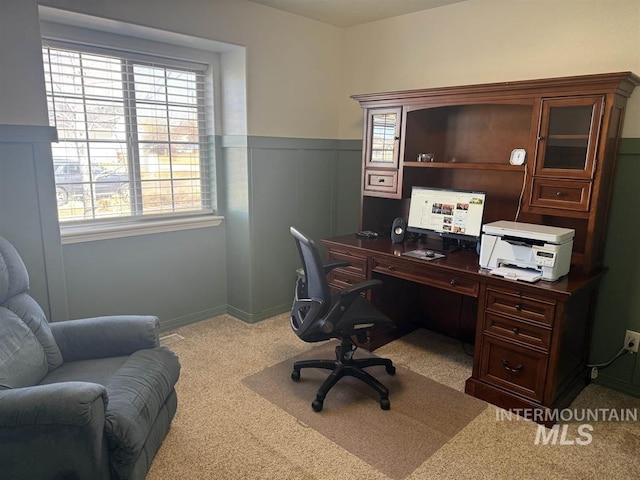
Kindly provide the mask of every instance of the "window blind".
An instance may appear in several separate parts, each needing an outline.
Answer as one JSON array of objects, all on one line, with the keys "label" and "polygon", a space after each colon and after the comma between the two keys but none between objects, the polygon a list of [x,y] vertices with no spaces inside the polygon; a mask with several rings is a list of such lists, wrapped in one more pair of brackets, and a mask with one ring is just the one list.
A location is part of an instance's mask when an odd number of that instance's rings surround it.
[{"label": "window blind", "polygon": [[103,221],[107,219],[212,212],[213,190],[205,110],[205,66],[167,60],[131,53],[62,46],[45,42],[43,48],[45,78],[50,124],[57,127],[59,142],[52,145],[59,217],[61,223]]}]

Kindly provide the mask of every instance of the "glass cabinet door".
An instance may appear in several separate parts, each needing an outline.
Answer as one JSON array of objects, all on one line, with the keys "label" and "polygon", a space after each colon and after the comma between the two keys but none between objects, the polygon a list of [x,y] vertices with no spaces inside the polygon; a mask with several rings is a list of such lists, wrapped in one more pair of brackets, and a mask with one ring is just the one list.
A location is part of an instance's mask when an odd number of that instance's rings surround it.
[{"label": "glass cabinet door", "polygon": [[591,178],[594,173],[596,150],[600,128],[602,107],[604,99],[602,96],[592,96],[558,99],[543,99],[542,105],[540,129],[538,139],[538,152],[535,165],[535,174],[542,176],[558,176],[572,178]]},{"label": "glass cabinet door", "polygon": [[389,168],[397,168],[398,164],[399,152],[400,122],[401,108],[391,108],[389,109],[373,109],[368,111],[367,116],[367,148],[365,160],[366,167]]}]

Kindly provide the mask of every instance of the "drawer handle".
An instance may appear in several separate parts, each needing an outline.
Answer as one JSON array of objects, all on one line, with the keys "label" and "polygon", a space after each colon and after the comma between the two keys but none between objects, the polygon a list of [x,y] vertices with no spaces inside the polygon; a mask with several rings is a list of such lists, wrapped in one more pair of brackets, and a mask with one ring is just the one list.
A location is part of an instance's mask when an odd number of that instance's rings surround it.
[{"label": "drawer handle", "polygon": [[514,327],[513,330],[512,330],[515,335],[518,335],[520,330],[519,329],[518,327]]},{"label": "drawer handle", "polygon": [[455,279],[451,279],[450,284],[451,286],[455,287],[456,285],[456,281]]},{"label": "drawer handle", "polygon": [[394,266],[392,265],[388,265],[387,268],[389,270],[394,270]]},{"label": "drawer handle", "polygon": [[384,183],[385,181],[385,179],[381,177],[378,179],[378,183]]},{"label": "drawer handle", "polygon": [[514,307],[517,311],[521,311],[522,310],[522,306],[520,304],[516,304]]},{"label": "drawer handle", "polygon": [[560,198],[565,196],[565,193],[560,191],[558,191],[555,193],[556,197]]},{"label": "drawer handle", "polygon": [[502,359],[502,364],[505,370],[512,373],[518,373],[522,371],[523,370],[523,366],[522,364],[518,364],[514,367],[510,367],[507,359]]}]

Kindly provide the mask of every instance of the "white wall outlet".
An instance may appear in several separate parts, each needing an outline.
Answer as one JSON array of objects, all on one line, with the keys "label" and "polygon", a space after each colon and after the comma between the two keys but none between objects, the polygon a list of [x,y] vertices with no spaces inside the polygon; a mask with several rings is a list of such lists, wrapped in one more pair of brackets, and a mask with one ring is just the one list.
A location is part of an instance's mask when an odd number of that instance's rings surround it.
[{"label": "white wall outlet", "polygon": [[633,346],[628,351],[638,353],[640,344],[640,333],[633,331],[627,330],[625,336],[624,347],[627,348],[630,342],[633,341]]}]

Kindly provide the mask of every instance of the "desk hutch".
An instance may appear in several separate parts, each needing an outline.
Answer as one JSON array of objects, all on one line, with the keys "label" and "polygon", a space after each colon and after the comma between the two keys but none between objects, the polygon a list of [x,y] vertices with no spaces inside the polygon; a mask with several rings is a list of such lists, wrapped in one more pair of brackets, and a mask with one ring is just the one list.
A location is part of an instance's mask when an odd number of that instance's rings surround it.
[{"label": "desk hutch", "polygon": [[[329,279],[334,290],[370,278],[382,278],[384,287],[370,294],[371,300],[396,321],[397,330],[370,337],[365,346],[376,347],[421,325],[474,343],[473,371],[466,383],[467,393],[505,408],[553,409],[566,407],[587,382],[586,359],[599,282],[604,272],[602,262],[614,170],[626,102],[640,78],[630,72],[357,95],[352,97],[362,105],[364,116],[363,161],[360,229],[388,233],[395,218],[408,216],[408,201],[413,185],[487,192],[484,221],[511,220],[575,229],[572,265],[569,275],[556,282],[523,283],[493,276],[479,268],[477,253],[460,251],[430,262],[401,255],[422,246],[413,239],[394,245],[387,236],[377,239],[361,239],[352,235],[324,240],[331,260],[348,260],[351,266],[334,270]],[[525,165],[510,165],[509,158],[513,149],[526,150]],[[433,162],[416,161],[421,153],[433,154]]]}]

